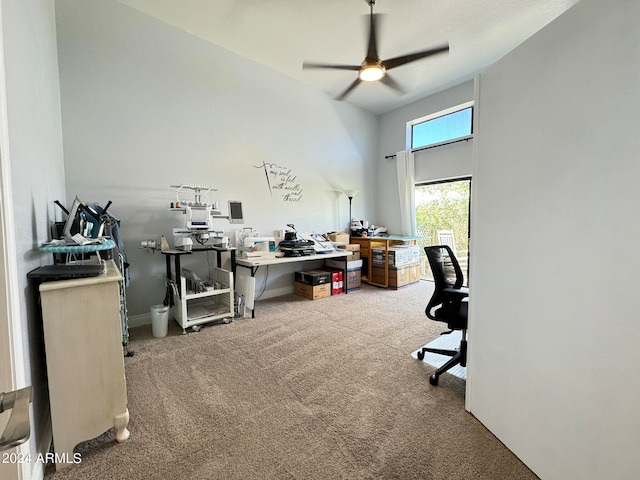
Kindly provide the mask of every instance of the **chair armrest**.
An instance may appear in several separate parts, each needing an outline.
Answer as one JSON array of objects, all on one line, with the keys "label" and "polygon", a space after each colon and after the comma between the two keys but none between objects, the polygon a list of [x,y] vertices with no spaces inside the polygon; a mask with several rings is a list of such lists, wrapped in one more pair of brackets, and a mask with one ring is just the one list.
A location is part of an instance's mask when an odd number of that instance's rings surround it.
[{"label": "chair armrest", "polygon": [[454,288],[446,288],[441,291],[448,296],[454,296],[462,298],[470,296],[469,295],[469,288],[465,287],[462,287],[458,289]]}]

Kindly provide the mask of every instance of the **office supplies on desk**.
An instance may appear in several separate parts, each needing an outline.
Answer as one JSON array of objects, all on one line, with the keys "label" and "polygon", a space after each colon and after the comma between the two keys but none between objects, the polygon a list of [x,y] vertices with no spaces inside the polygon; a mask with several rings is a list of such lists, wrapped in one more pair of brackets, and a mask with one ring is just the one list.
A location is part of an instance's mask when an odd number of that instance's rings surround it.
[{"label": "office supplies on desk", "polygon": [[279,248],[285,257],[291,257],[306,256],[315,254],[314,241],[307,239],[299,238],[298,234],[293,224],[287,224],[288,230],[286,231],[284,240],[279,243]]},{"label": "office supplies on desk", "polygon": [[357,220],[353,219],[351,223],[351,235],[359,237],[366,237],[383,236],[387,234],[387,228],[382,226],[369,225],[369,222],[365,220]]},{"label": "office supplies on desk", "polygon": [[316,253],[327,253],[335,251],[335,247],[332,242],[321,234],[313,233],[300,233],[299,236],[302,240],[305,240],[313,242],[313,248]]}]

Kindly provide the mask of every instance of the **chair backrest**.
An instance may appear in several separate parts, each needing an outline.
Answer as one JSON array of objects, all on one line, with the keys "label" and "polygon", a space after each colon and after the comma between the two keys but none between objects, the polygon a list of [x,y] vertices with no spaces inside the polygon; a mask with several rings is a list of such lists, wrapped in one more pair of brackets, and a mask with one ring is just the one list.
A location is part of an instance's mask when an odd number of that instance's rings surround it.
[{"label": "chair backrest", "polygon": [[454,233],[453,230],[438,230],[436,233],[437,237],[437,241],[438,245],[445,245],[449,246],[454,254],[458,253],[457,252]]},{"label": "chair backrest", "polygon": [[428,246],[424,248],[429,264],[433,274],[435,286],[434,292],[426,308],[426,315],[433,320],[442,320],[434,317],[431,310],[445,301],[444,289],[449,288],[460,289],[464,282],[463,274],[458,262],[450,246],[446,245],[438,245],[434,246]]}]

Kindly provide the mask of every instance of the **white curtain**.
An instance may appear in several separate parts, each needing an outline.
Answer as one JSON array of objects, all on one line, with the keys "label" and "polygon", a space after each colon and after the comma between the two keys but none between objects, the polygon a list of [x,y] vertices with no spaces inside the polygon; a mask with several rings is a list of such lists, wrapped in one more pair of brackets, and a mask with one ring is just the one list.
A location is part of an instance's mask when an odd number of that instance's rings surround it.
[{"label": "white curtain", "polygon": [[410,151],[401,151],[396,154],[399,200],[402,229],[402,235],[416,235],[415,202],[414,160],[414,154]]}]

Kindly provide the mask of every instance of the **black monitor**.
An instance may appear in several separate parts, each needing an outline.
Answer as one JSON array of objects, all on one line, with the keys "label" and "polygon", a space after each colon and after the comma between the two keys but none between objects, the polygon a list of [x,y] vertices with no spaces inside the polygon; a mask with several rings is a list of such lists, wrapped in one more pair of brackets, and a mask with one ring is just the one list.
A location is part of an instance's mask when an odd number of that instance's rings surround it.
[{"label": "black monitor", "polygon": [[233,201],[229,200],[229,222],[232,224],[244,224],[242,205],[241,201]]}]

